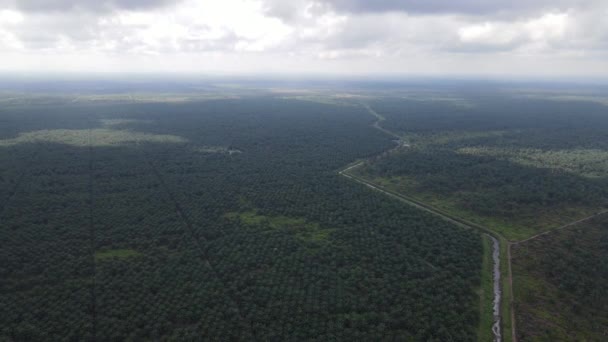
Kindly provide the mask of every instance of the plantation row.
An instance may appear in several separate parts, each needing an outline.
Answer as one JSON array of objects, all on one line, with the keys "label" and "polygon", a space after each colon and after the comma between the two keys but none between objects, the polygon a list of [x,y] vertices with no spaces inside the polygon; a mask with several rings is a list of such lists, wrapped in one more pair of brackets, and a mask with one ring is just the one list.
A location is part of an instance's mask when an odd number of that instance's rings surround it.
[{"label": "plantation row", "polygon": [[[52,125],[55,129],[91,130],[86,146],[63,143],[25,143],[3,147],[22,152],[40,149],[39,156],[27,169],[3,170],[8,175],[26,174],[26,180],[0,217],[0,238],[3,264],[0,270],[0,339],[29,340],[183,340],[199,338],[230,340],[373,340],[384,339],[449,340],[474,341],[479,317],[476,288],[479,284],[482,248],[479,236],[339,178],[335,171],[356,159],[371,156],[392,146],[390,139],[368,126],[372,120],[365,110],[268,98],[255,98],[201,103],[104,106],[95,107],[86,117],[73,114],[83,108],[66,106]],[[179,141],[124,139],[105,145],[95,143],[102,123],[113,122],[112,130],[137,134],[180,136]],[[236,154],[201,152],[200,146],[225,146],[243,151]],[[38,122],[31,130],[45,129]]]}]

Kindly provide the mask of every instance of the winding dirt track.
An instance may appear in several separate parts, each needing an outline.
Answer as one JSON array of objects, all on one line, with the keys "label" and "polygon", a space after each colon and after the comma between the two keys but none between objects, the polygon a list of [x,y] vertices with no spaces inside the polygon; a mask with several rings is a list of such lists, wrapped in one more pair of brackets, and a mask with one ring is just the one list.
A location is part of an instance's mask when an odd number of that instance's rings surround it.
[{"label": "winding dirt track", "polygon": [[[494,299],[493,303],[494,319],[494,323],[492,329],[494,336],[494,340],[500,342],[502,338],[501,333],[501,320],[500,309],[502,301],[502,293],[500,283],[501,278],[500,273],[500,244],[498,239],[504,239],[507,243],[507,264],[508,268],[507,272],[511,302],[508,304],[512,307],[510,311],[512,331],[512,341],[517,342],[516,327],[513,299],[513,281],[511,263],[511,246],[529,241],[558,230],[567,228],[599,216],[608,213],[608,209],[584,218],[544,232],[535,235],[526,239],[518,241],[508,241],[501,235],[490,229],[454,216],[405,195],[391,191],[369,181],[349,173],[350,170],[357,168],[365,164],[365,161],[360,161],[355,164],[349,166],[339,172],[341,175],[387,195],[407,203],[415,207],[437,215],[453,223],[470,228],[479,230],[485,233],[493,239],[493,251],[494,269],[493,273],[494,283]],[[364,105],[368,112],[377,119],[371,126],[397,139],[396,141],[397,145],[393,148],[383,152],[382,154],[387,154],[402,147],[410,147],[399,135],[379,125],[386,119],[368,105]]]},{"label": "winding dirt track", "polygon": [[[506,255],[510,300],[510,309],[512,342],[517,342],[516,326],[514,305],[511,248],[514,245],[521,244],[556,231],[567,228],[594,218],[608,213],[607,209],[584,218],[544,232],[535,235],[526,239],[518,241],[509,241],[500,234],[490,229],[457,217],[419,201],[406,195],[394,192],[370,181],[348,172],[365,164],[365,161],[360,161],[342,169],[338,173],[347,178],[406,203],[419,209],[429,212],[457,225],[480,231],[490,236],[493,242],[493,258],[494,266],[493,270],[494,294],[493,308],[494,322],[492,329],[495,342],[501,342],[502,338],[501,332],[502,328],[501,312],[502,294],[500,264],[500,240],[506,241]],[[403,140],[401,136],[381,126],[380,123],[386,119],[374,110],[368,105],[362,105],[367,111],[377,119],[371,126],[380,131],[395,138],[396,146],[381,153],[386,154],[403,147],[411,146]]]},{"label": "winding dirt track", "polygon": [[[494,342],[502,342],[501,327],[501,308],[502,298],[500,266],[500,248],[499,239],[502,237],[491,230],[453,216],[419,201],[399,193],[386,189],[367,180],[352,174],[348,172],[365,164],[365,161],[360,161],[339,171],[339,174],[347,178],[406,203],[419,209],[424,210],[440,217],[445,220],[467,228],[478,230],[489,236],[493,242],[493,290],[494,294],[493,305],[493,319],[492,332],[494,336]],[[380,126],[380,123],[386,119],[376,112],[368,105],[364,105],[368,112],[377,119],[371,126],[396,139],[396,146],[381,153],[386,154],[403,147],[409,147],[409,145],[397,134]],[[510,257],[509,259],[509,270],[510,268]]]}]

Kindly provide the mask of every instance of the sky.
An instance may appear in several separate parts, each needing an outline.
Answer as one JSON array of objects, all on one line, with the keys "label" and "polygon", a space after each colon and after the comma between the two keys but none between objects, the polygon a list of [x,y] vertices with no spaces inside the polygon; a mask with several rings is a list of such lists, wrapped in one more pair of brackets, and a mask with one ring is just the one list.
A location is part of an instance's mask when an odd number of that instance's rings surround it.
[{"label": "sky", "polygon": [[385,75],[557,77],[608,77],[608,0],[197,0],[0,0],[0,72],[185,73],[202,74]]}]

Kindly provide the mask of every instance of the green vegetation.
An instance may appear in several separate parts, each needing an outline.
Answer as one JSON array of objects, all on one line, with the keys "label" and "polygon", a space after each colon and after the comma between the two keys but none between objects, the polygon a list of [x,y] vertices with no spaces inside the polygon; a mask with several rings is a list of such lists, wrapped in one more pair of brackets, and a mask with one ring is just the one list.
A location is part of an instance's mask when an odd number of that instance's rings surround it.
[{"label": "green vegetation", "polygon": [[239,219],[244,224],[250,226],[260,226],[262,225],[267,226],[273,229],[286,229],[290,227],[299,227],[319,230],[318,225],[307,223],[304,219],[292,218],[284,216],[266,216],[258,214],[255,210],[251,210],[240,213],[229,213],[224,216],[230,219]]},{"label": "green vegetation", "polygon": [[95,140],[95,146],[108,146],[121,144],[148,143],[183,143],[186,141],[178,136],[166,135],[158,135],[118,130],[103,129],[81,130],[76,130],[61,129],[57,130],[44,130],[22,133],[17,137],[12,139],[0,140],[0,146],[8,146],[20,144],[51,143],[65,144],[75,146],[88,146],[90,135]]},{"label": "green vegetation", "polygon": [[[401,201],[418,208],[432,213],[449,221],[457,222],[464,227],[472,228],[480,232],[495,235],[497,235],[489,229],[469,221],[458,215],[439,208],[431,203],[420,200],[404,193],[395,191],[389,186],[383,185],[381,181],[375,183],[360,177],[352,174],[352,167],[347,174],[350,177],[354,177],[359,182],[381,189],[392,197],[399,198]],[[503,272],[510,269],[510,265],[508,255],[509,242],[504,237],[498,236],[500,252],[500,268],[503,274],[501,279],[502,297],[503,303],[501,307],[503,338],[510,340],[512,335],[512,313],[511,306],[512,300],[510,278]],[[481,272],[482,282],[493,278],[493,269],[486,266],[488,265],[482,265]],[[487,325],[487,317],[481,317],[478,336]],[[480,304],[484,307],[484,293],[480,291]]]},{"label": "green vegetation", "polygon": [[503,237],[499,239],[500,247],[500,261],[502,296],[501,318],[502,322],[502,336],[505,341],[513,341],[513,322],[512,315],[514,314],[512,309],[514,298],[513,291],[509,274],[510,265],[509,256],[509,242]]},{"label": "green vegetation", "polygon": [[194,153],[195,152],[204,153],[225,153],[230,154],[237,153],[241,153],[243,152],[239,150],[231,147],[215,146],[198,146],[193,148]]},{"label": "green vegetation", "polygon": [[477,335],[478,336],[477,341],[491,341],[493,338],[492,330],[493,320],[493,300],[494,296],[493,289],[493,282],[492,245],[492,241],[489,236],[483,236],[483,256],[481,278],[480,286],[478,291],[479,295],[480,322]]},{"label": "green vegetation", "polygon": [[[480,95],[380,90],[326,96],[323,92],[267,92],[239,88],[238,97],[216,92],[156,100],[148,96],[90,94],[81,98],[44,96],[6,100],[0,115],[0,341],[111,340],[323,340],[486,341],[491,338],[492,272],[489,240],[477,231],[462,227],[338,175],[336,171],[363,159],[368,164],[348,171],[454,216],[488,227],[501,234],[502,305],[503,341],[511,340],[511,303],[507,240],[520,240],[598,211],[607,205],[608,179],[606,167],[608,120],[605,106],[594,103],[514,98],[480,90]],[[514,247],[515,301],[519,340],[598,339],[606,330],[605,221],[596,221],[577,228],[561,230]],[[402,136],[412,145],[384,153],[394,147],[394,137],[372,126],[380,118],[381,127]],[[361,103],[368,103],[378,116],[374,119]]]},{"label": "green vegetation", "polygon": [[436,150],[429,152],[415,148],[402,151],[355,170],[357,174],[395,191],[405,193],[419,200],[457,216],[490,228],[502,234],[511,240],[522,240],[537,233],[566,224],[601,210],[608,202],[608,184],[605,179],[595,180],[588,180],[567,174],[556,174],[544,169],[516,166],[500,159],[463,155],[447,151]]},{"label": "green vegetation", "polygon": [[528,149],[506,149],[479,147],[471,147],[457,150],[459,153],[482,156],[496,157],[507,160],[525,166],[530,166],[540,168],[548,168],[558,170],[562,170],[577,175],[590,178],[600,178],[608,176],[608,151],[595,149],[552,150]]},{"label": "green vegetation", "polygon": [[469,99],[470,106],[462,106],[443,101],[387,100],[374,102],[374,109],[387,119],[382,125],[404,134],[413,146],[378,159],[362,168],[353,171],[386,187],[408,195],[454,215],[490,228],[511,240],[522,240],[539,232],[549,230],[590,215],[608,206],[608,145],[606,135],[608,120],[605,107],[594,103],[578,102],[557,103],[553,101],[525,99],[513,100],[499,97],[489,96]]},{"label": "green vegetation", "polygon": [[[372,105],[384,120],[381,126],[405,137],[412,147],[395,151],[349,171],[387,189],[440,210],[450,216],[461,218],[488,228],[507,237],[501,239],[501,259],[503,298],[502,314],[503,340],[511,340],[511,287],[509,279],[508,240],[523,240],[540,232],[556,228],[603,210],[608,206],[608,166],[606,162],[608,117],[606,108],[589,102],[565,102],[557,104],[544,100],[514,100],[493,95],[482,97],[468,97],[467,106],[441,101],[418,101],[414,99],[386,99],[375,101]],[[521,299],[522,292],[518,291],[514,295],[518,302],[528,302]],[[547,336],[538,340],[554,340],[557,335]],[[585,326],[587,330],[602,331],[595,327]],[[480,332],[484,331],[484,319],[480,323]],[[530,276],[520,271],[519,277]],[[523,319],[516,310],[517,320]],[[574,339],[583,339],[584,334]]]},{"label": "green vegetation", "polygon": [[[0,108],[0,192],[0,261],[0,340],[23,341],[108,340],[443,340],[473,341],[477,337],[482,240],[478,233],[461,228],[344,179],[334,171],[353,161],[378,154],[394,145],[390,138],[370,127],[371,118],[364,108],[282,99],[279,95],[235,99],[169,103],[61,102]],[[202,153],[197,150],[221,146],[238,150],[243,153]]]},{"label": "green vegetation", "polygon": [[225,217],[231,220],[238,220],[243,224],[247,226],[251,226],[262,229],[266,227],[273,229],[280,229],[293,234],[300,239],[315,242],[321,242],[327,239],[334,229],[324,229],[319,226],[319,224],[306,222],[306,220],[301,218],[292,218],[284,216],[267,216],[259,214],[254,210],[250,210],[245,212],[235,212],[227,213]]},{"label": "green vegetation", "polygon": [[518,339],[524,341],[605,341],[608,330],[608,294],[606,285],[608,277],[608,222],[605,215],[586,222],[513,246],[513,269]]},{"label": "green vegetation", "polygon": [[110,250],[106,250],[98,251],[95,254],[95,261],[103,261],[109,259],[123,259],[140,256],[140,253],[132,249],[114,249]]}]

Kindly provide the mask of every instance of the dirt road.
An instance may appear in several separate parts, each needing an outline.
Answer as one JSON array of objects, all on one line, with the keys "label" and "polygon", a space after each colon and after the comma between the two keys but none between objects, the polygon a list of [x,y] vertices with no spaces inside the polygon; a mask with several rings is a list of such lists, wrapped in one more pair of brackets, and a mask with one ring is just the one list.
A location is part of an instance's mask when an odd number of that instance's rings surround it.
[{"label": "dirt road", "polygon": [[[364,165],[366,161],[360,161],[345,168],[337,173],[347,178],[406,203],[419,209],[424,210],[438,216],[452,223],[472,229],[476,229],[488,235],[492,239],[493,243],[492,253],[493,257],[493,291],[494,295],[493,302],[493,320],[492,331],[495,342],[502,342],[501,327],[501,308],[502,298],[500,264],[500,244],[494,232],[489,229],[474,224],[470,224],[464,220],[454,217],[416,200],[395,192],[391,191],[362,178],[348,172]],[[401,136],[380,126],[380,123],[386,119],[376,112],[368,105],[364,105],[368,112],[377,119],[371,126],[396,139],[397,146],[381,153],[384,154],[403,147],[409,147],[409,145],[403,140]]]}]

